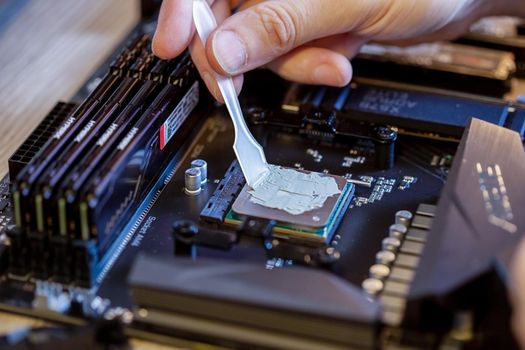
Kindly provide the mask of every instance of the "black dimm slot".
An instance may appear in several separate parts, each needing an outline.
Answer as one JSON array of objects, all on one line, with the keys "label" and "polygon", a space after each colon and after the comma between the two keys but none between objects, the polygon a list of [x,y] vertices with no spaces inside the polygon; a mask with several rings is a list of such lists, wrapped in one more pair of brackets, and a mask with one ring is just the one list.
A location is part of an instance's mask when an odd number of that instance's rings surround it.
[{"label": "black dimm slot", "polygon": [[78,166],[74,169],[65,181],[58,199],[59,223],[57,233],[63,236],[67,236],[67,232],[74,232],[76,227],[76,223],[78,216],[73,209],[76,199],[77,192],[100,164],[117,145],[120,140],[129,131],[136,121],[145,111],[149,106],[154,98],[161,89],[161,85],[148,80],[127,107],[123,110],[118,118],[107,131],[96,142],[95,149],[80,161]]},{"label": "black dimm slot", "polygon": [[141,89],[126,108],[122,112],[115,122],[97,141],[93,150],[89,152],[87,156],[82,159],[77,166],[65,180],[60,190],[52,201],[53,209],[58,222],[53,231],[54,235],[50,239],[50,248],[51,256],[49,260],[50,272],[54,279],[66,282],[70,281],[72,273],[70,267],[73,263],[70,244],[72,233],[75,232],[79,214],[75,210],[77,192],[110,152],[117,146],[123,136],[127,134],[138,118],[142,114],[162,86],[149,80]]},{"label": "black dimm slot", "polygon": [[[123,141],[99,169],[82,191],[81,207],[83,203],[89,207],[98,199],[100,203],[106,203],[101,198],[108,196],[111,188],[118,188],[115,184],[111,185],[112,181],[116,181],[117,174],[125,174],[130,178],[117,180],[125,182],[125,187],[129,187],[128,183],[133,185],[127,190],[132,190],[133,194],[116,192],[116,197],[120,199],[121,195],[127,198],[128,206],[117,205],[120,211],[113,220],[99,220],[92,210],[89,216],[89,224],[84,220],[80,227],[80,238],[87,239],[97,236],[102,249],[106,244],[104,237],[108,237],[110,232],[114,232],[118,227],[118,223],[124,217],[130,213],[131,202],[143,197],[147,192],[152,181],[157,177],[159,172],[168,160],[163,154],[169,154],[169,151],[161,150],[159,146],[150,143],[160,143],[159,133],[161,125],[168,116],[180,102],[184,95],[189,92],[188,87],[183,89],[178,86],[168,85],[161,93],[149,109],[143,115]],[[143,162],[147,164],[149,173],[142,167],[134,169]],[[133,164],[126,165],[126,159],[131,160],[133,156],[137,157]],[[151,162],[162,160],[162,164],[151,165]],[[103,215],[109,215],[110,210],[105,210]],[[95,227],[104,227],[104,230],[92,229]],[[188,86],[187,78],[184,86]],[[102,209],[95,206],[96,211]],[[129,169],[124,170],[128,165]],[[138,148],[135,153],[134,148]],[[104,225],[105,221],[108,225]]]},{"label": "black dimm slot", "polygon": [[34,206],[29,206],[29,210],[33,211],[36,220],[36,228],[28,232],[29,243],[31,248],[30,264],[32,275],[37,278],[47,278],[49,274],[49,266],[50,262],[48,244],[48,238],[52,236],[53,228],[56,220],[53,216],[52,203],[51,203],[56,187],[68,170],[80,155],[84,153],[87,147],[97,135],[101,133],[102,129],[107,127],[114,117],[114,113],[119,109],[119,105],[129,93],[135,90],[136,84],[134,81],[127,81],[117,91],[112,98],[112,102],[116,100],[116,103],[110,103],[97,113],[92,120],[77,135],[62,154],[60,158],[50,165],[46,171],[34,186]]},{"label": "black dimm slot", "polygon": [[[198,120],[198,114],[190,115],[187,121],[181,124],[180,128],[163,150],[160,146],[160,128],[170,117],[175,115],[177,120],[182,121],[180,113],[174,113],[181,105],[186,112],[198,101],[198,86],[196,81],[190,89],[177,86],[166,86],[152,105],[123,139],[118,146],[82,189],[77,202],[81,220],[77,239],[72,242],[74,257],[74,284],[90,287],[100,271],[97,265],[106,253],[108,248],[118,239],[120,231],[150,190],[153,185],[175,155],[180,155],[178,151]],[[192,98],[192,103],[186,97],[183,101],[183,96]]]},{"label": "black dimm slot", "polygon": [[[138,91],[143,83],[141,80],[127,78],[119,89],[115,93],[101,111],[80,132],[58,160],[52,165],[49,168],[39,181],[37,185],[37,192],[35,200],[35,212],[37,224],[37,231],[42,232],[46,231],[47,235],[51,236],[57,227],[52,208],[52,201],[58,185],[76,163],[90,148],[99,137],[110,127],[112,123],[122,110]],[[151,61],[145,58],[151,54],[144,53],[141,57],[144,57],[136,68],[138,72],[147,69]]]},{"label": "black dimm slot", "polygon": [[33,160],[20,172],[17,178],[13,183],[13,189],[12,189],[15,213],[15,219],[17,226],[30,230],[34,221],[32,213],[28,210],[32,197],[32,188],[34,183],[45,170],[49,164],[55,160],[72,140],[77,133],[88,123],[92,115],[97,112],[106,99],[123,80],[119,76],[107,75],[88,98],[88,99],[79,106],[46,144]]},{"label": "black dimm slot", "polygon": [[[119,75],[114,72],[110,72],[104,76],[99,84],[83,103],[79,106],[47,142],[33,159],[18,175],[16,179],[12,179],[13,183],[12,193],[13,197],[15,217],[15,221],[18,226],[27,230],[31,230],[35,221],[29,208],[32,203],[32,198],[33,184],[56,158],[71,142],[75,136],[90,120],[90,116],[97,112],[123,80]],[[116,60],[122,69],[129,65],[131,59],[136,56],[149,41],[148,35],[141,35],[131,42],[119,55]]]},{"label": "black dimm slot", "polygon": [[51,165],[36,185],[35,212],[37,224],[36,229],[39,233],[47,230],[47,234],[51,236],[54,223],[49,212],[49,203],[56,189],[57,184],[60,183],[69,170],[96,140],[109,126],[121,110],[123,106],[136,92],[140,86],[141,82],[131,79],[126,79],[120,88],[114,95],[109,103],[79,132],[74,140],[55,163]]}]

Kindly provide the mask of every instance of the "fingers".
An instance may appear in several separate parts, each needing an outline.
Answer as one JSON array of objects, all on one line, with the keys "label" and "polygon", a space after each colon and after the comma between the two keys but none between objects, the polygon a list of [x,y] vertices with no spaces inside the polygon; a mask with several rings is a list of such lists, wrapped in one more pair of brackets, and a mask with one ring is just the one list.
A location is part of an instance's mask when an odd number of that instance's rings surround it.
[{"label": "fingers", "polygon": [[305,44],[306,46],[317,47],[321,47],[329,49],[335,52],[339,53],[349,59],[351,59],[358,54],[361,48],[368,40],[365,38],[357,35],[344,33],[346,34],[334,35],[313,41],[309,43]]},{"label": "fingers", "polygon": [[[176,57],[188,47],[195,33],[192,14],[192,0],[163,0],[159,14],[157,26],[153,39],[152,45],[152,49],[155,55],[163,59],[171,59]],[[231,8],[238,6],[243,0],[228,0]],[[216,0],[207,0],[212,5]]]},{"label": "fingers", "polygon": [[[204,48],[198,36],[195,34],[189,46],[190,51],[193,61],[208,89],[216,100],[223,102],[218,86],[215,79],[215,72],[211,67],[206,57]],[[219,24],[230,14],[230,4],[225,0],[218,0],[213,4],[212,9]],[[242,76],[238,76],[233,79],[237,93],[239,93],[242,86],[243,78]]]},{"label": "fingers", "polygon": [[[192,1],[186,0],[164,0],[160,12],[156,31],[153,39],[152,48],[154,53],[159,57],[165,59],[171,59],[177,56],[189,47],[194,62],[209,91],[219,102],[223,102],[223,100],[214,77],[215,72],[210,66],[205,54],[204,48],[199,39],[195,34],[192,16]],[[212,8],[218,22],[221,23],[224,19],[230,15],[230,6],[236,6],[242,1],[238,0],[208,0],[209,3],[213,3]],[[237,94],[242,86],[243,76],[233,78]]]},{"label": "fingers", "polygon": [[192,1],[184,0],[164,0],[162,3],[155,34],[153,38],[152,49],[155,55],[163,59],[170,59],[176,57],[187,48],[193,36],[194,32],[192,17]]},{"label": "fingers", "polygon": [[225,20],[218,30],[213,33],[206,47],[208,58],[213,68],[222,74],[235,75],[263,65],[305,43],[324,36],[345,32],[347,28],[348,19],[343,22],[341,15],[336,11],[330,11],[325,7],[336,8],[348,8],[350,2],[343,0],[332,0],[328,3],[323,1],[313,0],[296,0],[292,1],[280,0],[271,0],[262,2],[255,1],[256,5],[245,9]]},{"label": "fingers", "polygon": [[[199,38],[195,36],[191,43],[189,48],[193,59],[193,61],[196,66],[199,73],[211,94],[219,102],[224,103],[223,99],[215,79],[216,72],[210,66],[204,53],[204,48]],[[238,95],[242,87],[243,81],[243,76],[239,75],[234,77],[233,78],[234,86]]]},{"label": "fingers", "polygon": [[284,55],[269,63],[267,67],[286,79],[306,84],[313,84],[334,86],[341,87],[347,85],[350,81],[352,77],[352,68],[348,59],[340,53],[324,48],[302,46]]},{"label": "fingers", "polygon": [[[372,38],[383,40],[403,40],[421,36],[431,39],[435,36],[451,35],[464,29],[463,21],[479,17],[475,1],[467,0],[408,0],[396,2],[385,0],[333,0],[329,2],[316,0],[207,0],[214,3],[213,8],[220,26],[210,37],[204,48],[195,39],[191,45],[192,57],[211,92],[218,99],[218,90],[213,78],[213,71],[226,75],[238,75],[260,66],[266,65],[286,78],[302,82],[339,86],[348,82],[352,74],[351,67],[345,57],[353,57],[362,44]],[[153,46],[156,54],[164,58],[175,57],[189,44],[194,33],[192,21],[192,0],[165,0],[159,18],[159,23]],[[223,21],[229,14],[230,6],[240,6],[240,11]],[[238,77],[236,81],[238,89],[242,83]]]},{"label": "fingers", "polygon": [[366,39],[350,34],[339,34],[315,40],[297,48],[269,63],[266,66],[278,74],[283,78],[301,83],[334,86],[338,87],[347,85],[351,80],[353,72],[349,59],[353,58],[359,51],[362,45],[366,43]]},{"label": "fingers", "polygon": [[409,39],[427,33],[432,33],[454,22],[458,22],[470,16],[479,18],[480,10],[477,1],[465,0],[429,0],[425,1],[411,0],[399,1],[377,0],[332,0],[328,1],[310,0],[269,0],[265,1],[251,0],[245,3],[238,12],[226,20],[212,35],[206,46],[207,56],[213,68],[222,74],[236,75],[266,64],[302,45],[317,39],[338,34],[349,33],[366,39],[393,40]]}]

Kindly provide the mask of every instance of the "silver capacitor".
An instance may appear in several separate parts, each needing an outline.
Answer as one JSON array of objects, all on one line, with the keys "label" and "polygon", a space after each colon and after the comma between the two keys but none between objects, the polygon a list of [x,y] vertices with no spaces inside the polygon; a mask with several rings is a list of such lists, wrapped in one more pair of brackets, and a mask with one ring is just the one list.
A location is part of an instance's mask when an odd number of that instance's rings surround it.
[{"label": "silver capacitor", "polygon": [[366,293],[373,296],[379,293],[383,290],[384,287],[384,283],[380,280],[376,278],[368,278],[362,282],[362,287]]},{"label": "silver capacitor", "polygon": [[407,232],[407,227],[401,224],[394,224],[389,227],[389,236],[401,240],[404,238]]},{"label": "silver capacitor", "polygon": [[377,264],[381,264],[389,266],[396,260],[396,256],[392,251],[386,250],[382,250],[376,254],[376,262]]},{"label": "silver capacitor", "polygon": [[205,160],[201,159],[196,159],[191,162],[191,167],[193,168],[197,168],[200,170],[201,174],[201,183],[206,183],[207,181],[207,163]]},{"label": "silver capacitor", "polygon": [[201,191],[201,172],[199,168],[190,168],[185,171],[185,188],[184,190],[187,195],[193,195],[191,196],[198,195]]},{"label": "silver capacitor", "polygon": [[407,227],[409,226],[413,216],[411,212],[407,210],[401,210],[395,213],[395,223],[403,225]]},{"label": "silver capacitor", "polygon": [[382,246],[383,250],[391,251],[392,252],[396,252],[399,248],[401,245],[401,243],[399,239],[391,237],[385,237],[382,242]]},{"label": "silver capacitor", "polygon": [[375,264],[370,267],[369,272],[370,276],[373,278],[382,279],[386,279],[390,274],[390,269],[388,266],[381,264]]}]

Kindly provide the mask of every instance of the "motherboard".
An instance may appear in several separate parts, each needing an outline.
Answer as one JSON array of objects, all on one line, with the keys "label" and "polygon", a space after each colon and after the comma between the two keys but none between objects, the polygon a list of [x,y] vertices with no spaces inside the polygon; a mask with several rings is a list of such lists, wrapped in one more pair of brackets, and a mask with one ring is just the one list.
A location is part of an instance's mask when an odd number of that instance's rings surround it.
[{"label": "motherboard", "polygon": [[[510,325],[512,309],[508,295],[508,269],[515,248],[525,232],[525,193],[522,184],[525,173],[525,105],[505,98],[517,69],[514,52],[447,43],[414,52],[370,46],[355,61],[356,78],[347,86],[338,88],[290,83],[265,70],[247,73],[240,99],[248,126],[265,151],[267,160],[294,191],[304,190],[312,178],[334,184],[329,197],[311,210],[296,212],[288,203],[271,209],[260,204],[274,195],[269,189],[257,196],[246,182],[233,150],[234,129],[226,108],[212,100],[199,78],[188,52],[168,62],[155,57],[150,49],[157,8],[153,2],[143,1],[143,19],[70,102],[59,102],[9,160],[9,173],[0,183],[0,310],[25,315],[80,328],[106,321],[117,321],[125,335],[186,347],[269,349],[516,349]],[[487,64],[459,69],[474,58]],[[428,61],[449,54],[453,63]]]}]

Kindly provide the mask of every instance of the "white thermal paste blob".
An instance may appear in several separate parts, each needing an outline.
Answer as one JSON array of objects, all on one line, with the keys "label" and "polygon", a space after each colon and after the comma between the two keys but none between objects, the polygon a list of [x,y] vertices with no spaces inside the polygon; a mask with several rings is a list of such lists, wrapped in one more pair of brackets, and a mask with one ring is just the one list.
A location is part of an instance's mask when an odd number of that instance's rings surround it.
[{"label": "white thermal paste blob", "polygon": [[254,187],[248,190],[251,202],[266,207],[282,210],[293,215],[299,215],[312,210],[322,208],[327,198],[335,195],[341,193],[334,178],[313,172],[306,173],[293,169],[273,165],[269,165],[270,171],[262,180],[258,181]]}]

